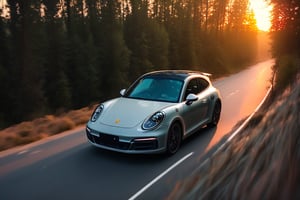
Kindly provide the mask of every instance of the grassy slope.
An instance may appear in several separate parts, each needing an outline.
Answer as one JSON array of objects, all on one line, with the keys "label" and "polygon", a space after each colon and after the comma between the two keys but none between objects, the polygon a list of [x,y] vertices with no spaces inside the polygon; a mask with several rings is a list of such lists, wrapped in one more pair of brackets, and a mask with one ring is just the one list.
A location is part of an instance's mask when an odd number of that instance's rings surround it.
[{"label": "grassy slope", "polygon": [[177,185],[169,199],[255,199],[300,199],[300,136],[299,132],[300,128],[300,76],[297,82],[293,87],[288,89],[280,96],[270,100],[269,104],[265,105],[263,109],[253,118],[245,129],[235,137],[235,138],[200,167],[188,178]]},{"label": "grassy slope", "polygon": [[58,134],[67,130],[70,130],[76,127],[84,125],[89,119],[94,109],[94,106],[88,107],[77,110],[75,110],[62,114],[58,116],[50,115],[40,118],[33,120],[34,121],[23,122],[14,126],[10,127],[0,131],[0,151],[13,147],[26,144],[53,135]]}]

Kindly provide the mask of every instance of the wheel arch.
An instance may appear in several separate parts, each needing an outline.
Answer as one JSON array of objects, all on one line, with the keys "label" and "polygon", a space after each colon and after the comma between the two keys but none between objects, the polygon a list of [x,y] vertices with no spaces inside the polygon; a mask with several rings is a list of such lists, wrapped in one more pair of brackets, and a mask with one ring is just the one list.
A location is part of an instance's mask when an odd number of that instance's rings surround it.
[{"label": "wheel arch", "polygon": [[216,103],[220,103],[221,109],[222,107],[222,102],[220,98],[219,97],[215,100],[214,105],[215,107]]},{"label": "wheel arch", "polygon": [[[182,143],[184,135],[183,134],[183,124],[180,118],[175,118],[177,119],[172,120],[170,124],[168,129],[168,133],[166,135],[166,152],[164,152],[168,155],[172,155],[176,153],[179,149]],[[176,132],[179,133],[176,131],[174,132],[173,133],[174,127],[178,127],[180,130],[180,135],[177,134],[180,138],[179,139],[176,135]],[[178,139],[178,140],[176,139],[177,137]],[[174,148],[175,146],[175,150]]]},{"label": "wheel arch", "polygon": [[219,121],[222,108],[222,102],[220,98],[218,96],[214,102],[211,107],[211,112],[209,117],[210,119],[209,123],[206,125],[211,126],[215,126],[213,122],[214,121],[213,117],[214,119],[214,111],[217,104],[219,104],[220,108],[220,113],[218,117],[218,120],[216,121]]},{"label": "wheel arch", "polygon": [[170,123],[169,128],[170,128],[172,124],[177,123],[180,125],[181,129],[182,139],[184,138],[185,132],[185,125],[184,120],[180,117],[179,116],[170,121]]}]

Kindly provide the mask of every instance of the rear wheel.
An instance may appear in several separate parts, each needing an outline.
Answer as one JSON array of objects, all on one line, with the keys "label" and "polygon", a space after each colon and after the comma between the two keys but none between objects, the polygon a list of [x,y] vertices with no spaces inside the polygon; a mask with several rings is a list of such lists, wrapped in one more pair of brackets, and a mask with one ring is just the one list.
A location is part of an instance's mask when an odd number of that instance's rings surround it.
[{"label": "rear wheel", "polygon": [[209,124],[208,125],[209,127],[213,127],[217,125],[219,121],[221,112],[221,103],[220,101],[216,101],[215,106],[214,104],[214,109],[212,114],[212,118]]},{"label": "rear wheel", "polygon": [[175,123],[173,124],[172,124],[168,132],[167,144],[167,148],[166,152],[167,154],[172,155],[176,153],[180,147],[182,139],[182,129],[179,123]]}]

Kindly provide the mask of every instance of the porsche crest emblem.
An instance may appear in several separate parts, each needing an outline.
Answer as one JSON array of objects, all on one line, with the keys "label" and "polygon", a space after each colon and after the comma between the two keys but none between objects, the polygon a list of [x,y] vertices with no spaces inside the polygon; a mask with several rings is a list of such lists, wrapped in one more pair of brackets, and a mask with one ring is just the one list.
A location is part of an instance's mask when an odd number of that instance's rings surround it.
[{"label": "porsche crest emblem", "polygon": [[120,123],[120,119],[116,119],[115,122],[115,124],[119,124]]}]

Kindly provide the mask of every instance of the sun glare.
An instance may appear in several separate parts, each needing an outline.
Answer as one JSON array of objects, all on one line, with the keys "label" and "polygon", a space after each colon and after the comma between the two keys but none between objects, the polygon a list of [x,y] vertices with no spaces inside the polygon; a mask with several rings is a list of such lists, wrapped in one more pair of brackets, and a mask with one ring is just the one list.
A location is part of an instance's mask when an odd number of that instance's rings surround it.
[{"label": "sun glare", "polygon": [[0,0],[0,11],[1,9],[0,17],[7,17],[8,15],[9,9],[8,11],[7,4],[7,0]]},{"label": "sun glare", "polygon": [[271,19],[272,5],[271,5],[265,0],[250,0],[250,7],[254,12],[255,17],[257,25],[257,28],[262,31],[269,31],[271,27]]}]

